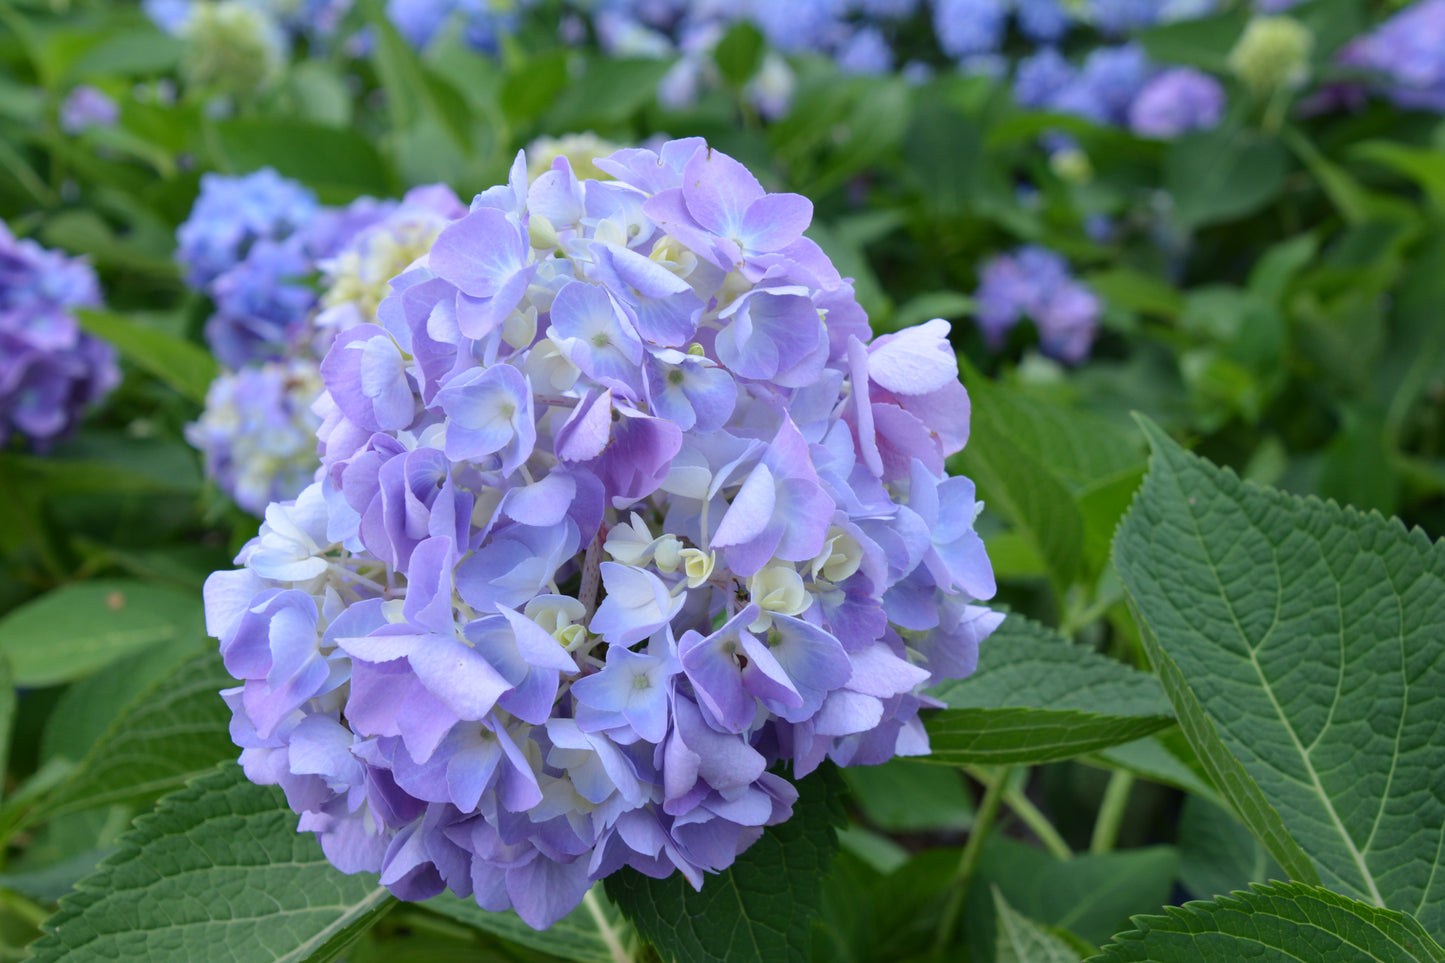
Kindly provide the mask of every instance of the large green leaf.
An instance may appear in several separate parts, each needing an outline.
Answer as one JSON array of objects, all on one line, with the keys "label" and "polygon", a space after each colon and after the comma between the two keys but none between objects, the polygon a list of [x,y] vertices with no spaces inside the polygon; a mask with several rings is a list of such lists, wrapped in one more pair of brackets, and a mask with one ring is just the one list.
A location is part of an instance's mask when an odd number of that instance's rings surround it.
[{"label": "large green leaf", "polygon": [[988,885],[994,886],[1014,909],[1037,923],[1073,932],[1096,946],[1125,925],[1131,914],[1156,911],[1167,903],[1178,868],[1179,854],[1172,847],[1158,846],[1099,854],[1082,854],[1067,860],[1056,859],[1036,847],[1005,837],[992,837],[986,845],[967,902],[963,933],[973,959],[989,959],[996,940],[994,903]]},{"label": "large green leaf", "polygon": [[397,179],[370,139],[354,130],[276,118],[246,117],[221,121],[216,124],[217,141],[225,161],[237,172],[245,172],[265,166],[272,166],[284,176],[297,179],[315,189],[325,203],[347,203],[362,193],[385,197],[396,192]]},{"label": "large green leaf", "polygon": [[723,873],[707,877],[701,891],[696,891],[678,874],[656,881],[629,869],[608,877],[606,887],[610,897],[645,937],[654,943],[663,959],[702,963],[754,961],[801,963],[807,959],[812,921],[820,912],[822,879],[837,849],[835,827],[845,820],[838,797],[840,781],[835,771],[828,767],[799,782],[800,795],[790,819],[770,828]]},{"label": "large green leaf", "polygon": [[993,891],[996,912],[996,938],[995,963],[1078,963],[1079,957],[1064,940],[1052,933],[1046,928],[1013,909],[996,886]]},{"label": "large green leaf", "polygon": [[1319,887],[1298,883],[1253,885],[1248,892],[1167,908],[1165,916],[1141,916],[1132,920],[1139,929],[1117,935],[1090,963],[1234,963],[1243,959],[1256,963],[1443,963],[1445,954],[1418,921],[1403,913],[1377,908]]},{"label": "large green leaf", "polygon": [[1429,929],[1445,925],[1445,876],[1435,871],[1445,836],[1445,635],[1445,545],[1390,520],[1256,486],[1185,452],[1156,426],[1141,418],[1154,450],[1149,476],[1115,543],[1115,560],[1141,618],[1145,639],[1186,732],[1222,791],[1289,873],[1372,903],[1412,912]]},{"label": "large green leaf", "polygon": [[610,945],[621,946],[632,929],[595,886],[589,898],[595,902],[596,912],[584,904],[542,932],[532,929],[512,911],[492,912],[482,909],[474,899],[456,897],[448,892],[422,903],[428,909],[516,944],[580,963],[615,963],[616,958]]},{"label": "large green leaf", "polygon": [[235,684],[222,664],[219,653],[209,651],[191,659],[142,693],[120,714],[65,781],[26,818],[28,824],[68,813],[114,804],[146,802],[183,785],[186,781],[237,754],[228,730],[231,713],[218,694],[218,689]]},{"label": "large green leaf", "polygon": [[72,963],[124,959],[162,963],[225,959],[241,963],[320,963],[333,959],[392,906],[392,898],[370,875],[345,876],[328,863],[312,833],[297,833],[298,817],[287,808],[280,789],[252,785],[233,763],[164,798],[154,813],[141,818],[94,874],[82,880],[43,928],[48,934],[31,947],[35,960]]},{"label": "large green leaf", "polygon": [[1249,215],[1268,204],[1282,189],[1289,169],[1289,155],[1278,141],[1265,139],[1248,130],[1227,126],[1211,131],[1189,134],[1174,141],[1165,159],[1164,184],[1175,205],[1175,218],[1185,228],[1196,228]]},{"label": "large green leaf", "polygon": [[205,349],[159,329],[145,326],[121,315],[81,309],[76,313],[86,331],[115,345],[123,356],[198,404],[204,403],[207,389],[217,373],[216,362]]},{"label": "large green leaf", "polygon": [[198,639],[204,636],[201,603],[196,595],[132,580],[112,579],[87,581],[60,587],[18,608],[0,620],[0,652],[8,656],[17,686],[41,686],[78,679],[121,657],[148,646],[193,634]]},{"label": "large green leaf", "polygon": [[1134,741],[1169,725],[1174,718],[1156,679],[1084,647],[1077,646],[1043,626],[1011,614],[980,648],[979,666],[972,676],[938,686],[931,692],[950,707],[927,718],[932,750],[929,760],[953,764],[1036,763],[1063,759]]}]

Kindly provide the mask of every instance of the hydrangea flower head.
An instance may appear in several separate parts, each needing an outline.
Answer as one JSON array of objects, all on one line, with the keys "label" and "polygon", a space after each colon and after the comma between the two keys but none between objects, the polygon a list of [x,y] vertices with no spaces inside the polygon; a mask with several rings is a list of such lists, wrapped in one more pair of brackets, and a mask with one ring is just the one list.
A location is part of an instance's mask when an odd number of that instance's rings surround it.
[{"label": "hydrangea flower head", "polygon": [[944,460],[968,441],[968,402],[942,320],[874,339],[851,287],[805,232],[813,209],[803,196],[767,192],[747,168],[696,138],[617,152],[595,163],[614,180],[581,180],[563,156],[534,179],[520,154],[507,181],[484,192],[396,279],[372,322],[340,331],[321,366],[321,472],[294,501],[274,503],[236,570],[212,574],[206,588],[208,626],[239,686],[225,691],[247,775],[280,786],[337,867],[375,872],[400,898],[422,899],[447,889],[542,928],[574,908],[593,882],[626,865],[655,878],[678,872],[697,887],[790,813],[798,792],[774,764],[802,776],[826,760],[863,765],[927,752],[923,686],[972,671],[980,642],[1002,618],[976,603],[994,594],[993,572],[973,524],[980,508],[968,479],[945,477]]},{"label": "hydrangea flower head", "polygon": [[16,239],[0,221],[0,447],[16,431],[41,450],[74,428],[86,408],[102,399],[120,380],[112,347],[82,331],[72,309],[100,306],[100,288],[94,270],[85,262],[45,248],[30,239]]},{"label": "hydrangea flower head", "polygon": [[1048,355],[1070,363],[1082,361],[1088,354],[1096,335],[1102,306],[1096,295],[1086,286],[1070,277],[1067,261],[1059,254],[1039,246],[1025,246],[1013,252],[993,258],[981,269],[979,287],[975,295],[978,305],[977,320],[988,342],[996,348],[1001,345],[1009,330],[1025,317],[1031,318],[1038,330],[1041,350]]},{"label": "hydrangea flower head", "polygon": [[77,135],[91,128],[114,126],[120,117],[119,107],[111,97],[99,89],[89,85],[79,85],[70,92],[60,106],[59,121],[62,130],[68,134]]},{"label": "hydrangea flower head", "polygon": [[297,182],[281,177],[273,168],[264,168],[239,178],[210,173],[202,175],[200,193],[187,219],[179,228],[177,258],[186,272],[188,284],[202,289],[221,274],[237,265],[256,242],[264,240],[283,240],[309,221],[318,210],[318,201],[310,190]]},{"label": "hydrangea flower head", "polygon": [[1305,83],[1309,75],[1309,60],[1314,38],[1309,28],[1299,21],[1287,16],[1256,16],[1250,20],[1228,58],[1230,68],[1240,80],[1262,98],[1282,89],[1296,89]]},{"label": "hydrangea flower head", "polygon": [[202,417],[186,427],[186,439],[204,454],[206,472],[242,509],[261,516],[270,502],[294,497],[310,482],[318,466],[315,432],[321,420],[310,410],[322,388],[319,365],[303,357],[246,366],[236,373],[223,373],[209,387]]},{"label": "hydrangea flower head", "polygon": [[287,40],[277,21],[264,7],[241,0],[196,0],[180,26],[179,34],[186,44],[181,66],[182,75],[191,84],[223,94],[240,97],[252,96],[269,86],[280,76],[288,53]]},{"label": "hydrangea flower head", "polygon": [[1354,41],[1342,52],[1341,59],[1347,65],[1364,69],[1383,79],[1384,94],[1402,107],[1445,112],[1445,0],[1421,0],[1392,16],[1372,32]]},{"label": "hydrangea flower head", "polygon": [[1191,130],[1210,129],[1218,124],[1224,110],[1225,94],[1219,82],[1209,75],[1192,68],[1180,67],[1163,71],[1147,82],[1129,108],[1129,127],[1138,135],[1169,140]]}]

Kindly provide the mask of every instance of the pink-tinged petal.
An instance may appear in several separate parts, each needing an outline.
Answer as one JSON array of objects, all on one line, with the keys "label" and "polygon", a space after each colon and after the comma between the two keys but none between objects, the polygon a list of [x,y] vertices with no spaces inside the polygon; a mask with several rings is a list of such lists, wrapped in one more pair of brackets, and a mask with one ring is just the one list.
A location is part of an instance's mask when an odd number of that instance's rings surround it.
[{"label": "pink-tinged petal", "polygon": [[574,674],[579,670],[573,658],[559,642],[532,619],[504,606],[498,606],[497,610],[506,618],[514,634],[518,650],[523,659],[532,667]]},{"label": "pink-tinged petal", "polygon": [[526,266],[527,244],[518,226],[503,212],[492,208],[482,208],[449,225],[440,233],[430,252],[428,265],[438,275],[453,283],[463,292],[474,297],[492,297],[510,276]]},{"label": "pink-tinged petal", "polygon": [[788,674],[778,662],[766,644],[747,632],[740,632],[739,639],[742,649],[749,659],[742,671],[743,684],[747,691],[761,699],[775,701],[785,706],[798,707],[803,705],[803,699],[789,678]]},{"label": "pink-tinged petal", "polygon": [[681,189],[671,189],[657,194],[644,201],[643,213],[666,233],[699,256],[726,271],[733,269],[734,263],[730,257],[720,257],[714,250],[716,239],[705,229],[699,226],[688,211]]},{"label": "pink-tinged petal", "polygon": [[775,514],[782,523],[781,537],[772,552],[779,557],[794,562],[806,561],[815,557],[822,549],[835,508],[834,502],[818,482],[804,478],[790,478],[778,483]]},{"label": "pink-tinged petal", "polygon": [[773,518],[776,504],[776,483],[773,475],[766,465],[759,463],[749,475],[723,517],[711,541],[712,546],[719,548],[744,544],[758,537],[766,530]]},{"label": "pink-tinged petal", "polygon": [[479,652],[458,640],[441,637],[437,637],[428,643],[414,648],[408,659],[413,669],[426,688],[461,719],[479,720],[492,710],[498,697],[512,687]]},{"label": "pink-tinged petal", "polygon": [[875,403],[871,407],[876,433],[877,448],[883,465],[882,480],[887,481],[907,477],[914,459],[921,461],[928,470],[937,477],[943,476],[946,471],[940,443],[921,421],[896,405]]},{"label": "pink-tinged petal", "polygon": [[684,169],[682,191],[688,211],[698,224],[712,233],[734,241],[740,240],[745,213],[749,206],[765,195],[762,186],[746,167],[727,155],[709,148],[696,150]]},{"label": "pink-tinged petal", "polygon": [[940,318],[924,324],[878,338],[869,347],[868,371],[873,381],[889,391],[902,395],[920,395],[940,390],[958,378],[957,359],[948,340],[949,324]]},{"label": "pink-tinged petal", "polygon": [[970,398],[963,384],[953,381],[937,391],[922,395],[898,395],[897,400],[903,409],[918,419],[939,439],[944,457],[951,456],[964,448],[969,438],[971,407]]},{"label": "pink-tinged petal", "polygon": [[812,221],[813,205],[805,196],[791,193],[775,193],[758,198],[748,205],[741,224],[743,248],[751,252],[772,252],[781,250],[800,238]]}]

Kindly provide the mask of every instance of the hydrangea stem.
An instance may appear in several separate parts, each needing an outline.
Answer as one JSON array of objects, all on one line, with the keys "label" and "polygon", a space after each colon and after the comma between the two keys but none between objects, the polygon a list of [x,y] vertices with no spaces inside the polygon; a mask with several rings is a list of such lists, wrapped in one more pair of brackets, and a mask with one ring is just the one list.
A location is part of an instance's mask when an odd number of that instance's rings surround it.
[{"label": "hydrangea stem", "polygon": [[1095,823],[1091,839],[1090,853],[1106,853],[1112,850],[1117,839],[1135,777],[1130,773],[1117,769],[1112,775],[1105,791],[1100,810]]},{"label": "hydrangea stem", "polygon": [[586,550],[582,567],[578,596],[585,609],[585,621],[589,622],[595,610],[600,580],[600,569],[602,550],[602,536],[600,532],[593,539]]},{"label": "hydrangea stem", "polygon": [[[1056,859],[1065,860],[1072,859],[1075,854],[1050,821],[1018,787],[1008,786],[1004,790],[1003,803],[1020,818],[1035,836]],[[980,767],[968,766],[965,772],[985,785],[990,785],[990,776]]]},{"label": "hydrangea stem", "polygon": [[1011,766],[1000,766],[992,775],[991,779],[985,783],[986,790],[975,817],[974,825],[964,848],[934,940],[934,950],[940,952],[950,945],[984,844],[991,830],[1004,796],[1011,772]]}]

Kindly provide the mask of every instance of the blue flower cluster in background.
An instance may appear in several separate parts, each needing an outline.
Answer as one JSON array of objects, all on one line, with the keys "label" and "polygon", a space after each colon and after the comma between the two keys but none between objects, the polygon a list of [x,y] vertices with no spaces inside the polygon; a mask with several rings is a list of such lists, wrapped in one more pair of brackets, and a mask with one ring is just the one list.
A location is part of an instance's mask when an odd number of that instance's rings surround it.
[{"label": "blue flower cluster in background", "polygon": [[993,571],[973,523],[980,509],[970,479],[946,476],[945,462],[969,437],[969,403],[942,320],[874,339],[851,286],[805,232],[814,210],[799,194],[768,194],[744,166],[694,137],[595,161],[616,180],[580,180],[564,156],[533,179],[520,153],[506,183],[487,190],[393,284],[371,321],[340,331],[322,364],[322,472],[294,501],[270,504],[259,536],[206,585],[207,621],[239,686],[224,692],[248,777],[279,786],[337,867],[374,873],[400,898],[424,899],[446,889],[544,928],[574,909],[595,881],[627,865],[653,878],[680,872],[695,888],[791,813],[798,791],[772,764],[786,759],[799,777],[829,758],[846,766],[927,753],[923,686],[972,672],[980,642],[1003,618],[974,602],[994,595]]},{"label": "blue flower cluster in background", "polygon": [[1070,276],[1067,261],[1059,254],[1039,246],[1026,246],[1007,254],[996,256],[985,263],[980,272],[980,283],[975,295],[978,323],[990,345],[999,348],[1012,328],[1025,318],[1033,320],[1038,332],[1040,349],[1047,355],[1066,362],[1077,363],[1087,358],[1097,333],[1102,303],[1088,287]]},{"label": "blue flower cluster in background", "polygon": [[1445,0],[1421,0],[1393,16],[1375,30],[1347,46],[1341,56],[1341,63],[1362,69],[1373,75],[1371,86],[1403,108],[1445,112]]},{"label": "blue flower cluster in background", "polygon": [[101,293],[96,273],[86,262],[40,246],[36,241],[15,238],[6,225],[0,221],[0,447],[16,432],[36,449],[44,449],[73,430],[86,410],[103,399],[120,381],[114,350],[106,343],[82,331],[73,309],[100,307]]}]

